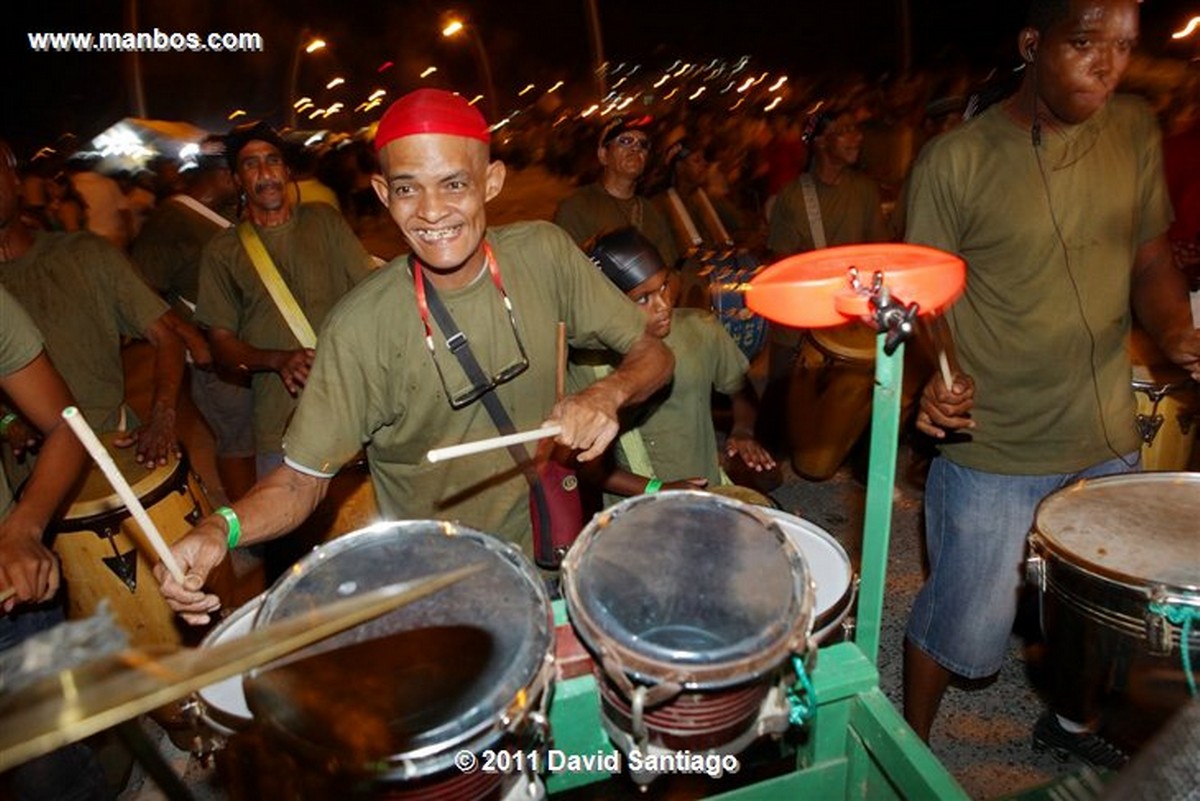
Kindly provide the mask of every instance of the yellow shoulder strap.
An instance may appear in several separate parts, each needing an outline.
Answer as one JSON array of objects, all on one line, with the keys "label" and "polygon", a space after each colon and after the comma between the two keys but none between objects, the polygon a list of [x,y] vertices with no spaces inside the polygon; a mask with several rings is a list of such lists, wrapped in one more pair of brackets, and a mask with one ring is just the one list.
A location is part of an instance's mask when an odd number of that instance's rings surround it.
[{"label": "yellow shoulder strap", "polygon": [[292,333],[303,348],[315,348],[317,340],[315,332],[276,267],[252,224],[246,220],[238,225],[239,237],[253,265]]}]

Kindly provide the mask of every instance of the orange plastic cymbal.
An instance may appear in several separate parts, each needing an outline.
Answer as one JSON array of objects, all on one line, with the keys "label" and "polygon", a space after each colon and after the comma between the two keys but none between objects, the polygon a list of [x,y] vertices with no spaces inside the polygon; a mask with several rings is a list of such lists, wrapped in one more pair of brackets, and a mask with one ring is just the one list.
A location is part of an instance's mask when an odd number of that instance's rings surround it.
[{"label": "orange plastic cymbal", "polygon": [[965,262],[955,255],[929,247],[899,243],[879,243],[832,247],[788,257],[766,268],[752,280],[746,290],[746,305],[754,312],[770,320],[799,328],[818,328],[839,325],[871,314],[867,296],[851,286],[850,269],[856,267],[861,285],[870,288],[875,272],[883,273],[883,284],[894,300],[906,304],[917,303],[921,315],[938,314],[962,293],[965,282]]}]

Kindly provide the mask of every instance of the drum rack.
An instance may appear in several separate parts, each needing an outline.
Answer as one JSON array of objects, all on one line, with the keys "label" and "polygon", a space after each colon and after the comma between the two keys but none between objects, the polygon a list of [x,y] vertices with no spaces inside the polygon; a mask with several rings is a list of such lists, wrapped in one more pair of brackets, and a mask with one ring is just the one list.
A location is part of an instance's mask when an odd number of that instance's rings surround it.
[{"label": "drum rack", "polygon": [[[854,639],[819,648],[812,680],[818,711],[808,724],[807,738],[794,750],[795,770],[714,796],[727,801],[777,801],[790,798],[853,799],[969,799],[966,793],[912,730],[880,689],[877,665],[898,448],[904,345],[897,328],[905,323],[895,318],[877,337],[876,371],[858,604]],[[591,673],[556,682],[549,710],[552,747],[568,755],[614,754],[615,748],[602,727],[596,678]],[[609,773],[557,773],[546,777],[547,792],[551,795],[613,778]],[[568,625],[564,604],[560,600],[554,603],[555,625]]]}]

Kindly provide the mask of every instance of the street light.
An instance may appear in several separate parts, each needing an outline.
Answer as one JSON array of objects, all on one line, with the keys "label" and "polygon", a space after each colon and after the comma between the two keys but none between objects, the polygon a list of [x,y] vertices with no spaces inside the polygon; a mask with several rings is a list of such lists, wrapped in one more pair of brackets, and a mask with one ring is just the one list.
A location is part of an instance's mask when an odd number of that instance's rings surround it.
[{"label": "street light", "polygon": [[478,32],[478,26],[473,24],[469,26],[460,19],[451,17],[443,27],[442,32],[443,37],[450,38],[455,36],[464,30],[468,32],[476,51],[484,81],[487,94],[487,102],[491,117],[498,117],[500,113],[500,104],[493,80],[490,62],[488,56]]},{"label": "street light", "polygon": [[314,37],[310,39],[310,31],[305,27],[299,34],[293,56],[289,77],[289,81],[285,89],[284,105],[288,110],[287,125],[291,128],[295,128],[297,120],[297,111],[293,103],[293,98],[296,93],[302,53],[312,54],[323,49],[327,46],[323,39]]}]

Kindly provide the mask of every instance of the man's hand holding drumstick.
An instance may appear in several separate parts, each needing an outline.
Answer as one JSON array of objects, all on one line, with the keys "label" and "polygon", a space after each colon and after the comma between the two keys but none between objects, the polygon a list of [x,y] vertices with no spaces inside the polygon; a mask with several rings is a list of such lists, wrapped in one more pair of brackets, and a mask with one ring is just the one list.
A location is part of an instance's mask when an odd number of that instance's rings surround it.
[{"label": "man's hand holding drumstick", "polygon": [[921,395],[916,425],[919,430],[936,439],[945,439],[947,432],[970,430],[975,427],[975,421],[969,416],[974,404],[974,383],[972,378],[952,368],[953,340],[944,318],[937,317],[926,321],[926,329],[932,340],[939,368],[926,384]]}]

